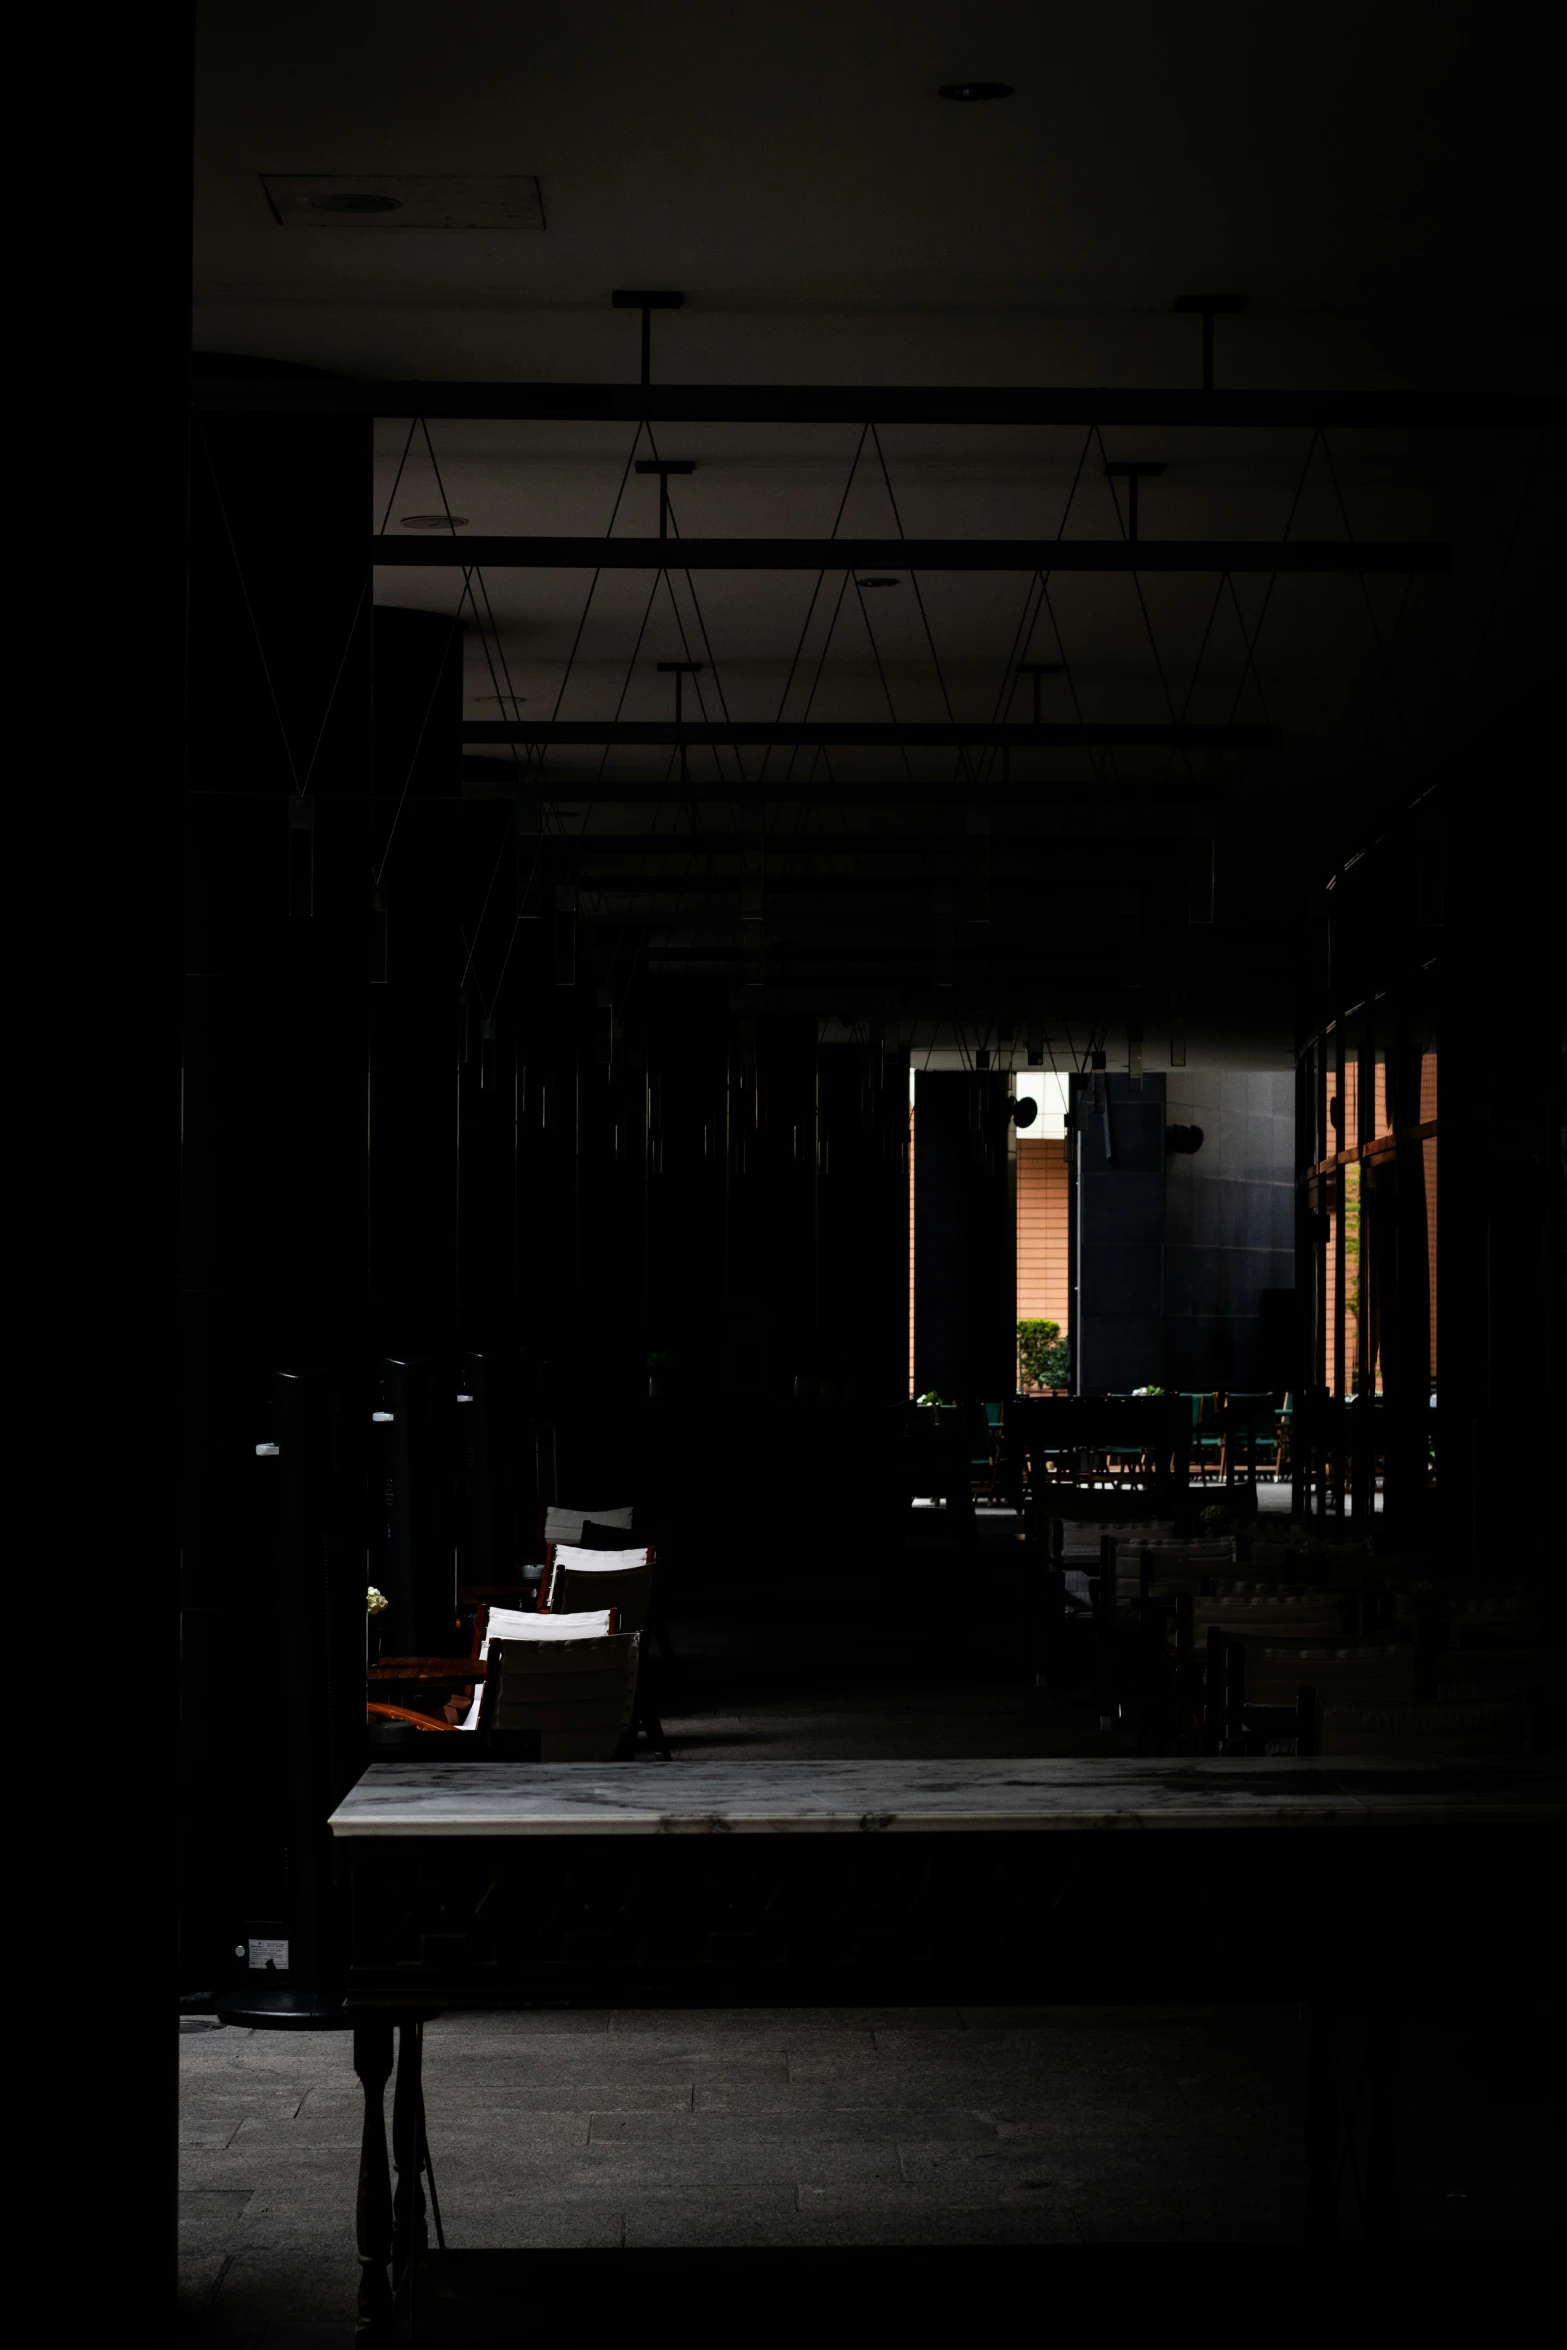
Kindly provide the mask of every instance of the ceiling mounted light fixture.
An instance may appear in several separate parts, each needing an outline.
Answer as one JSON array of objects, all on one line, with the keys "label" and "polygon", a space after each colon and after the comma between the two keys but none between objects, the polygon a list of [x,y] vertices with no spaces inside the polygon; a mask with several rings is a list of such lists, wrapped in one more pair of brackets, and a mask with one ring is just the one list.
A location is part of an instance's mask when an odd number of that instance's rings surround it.
[{"label": "ceiling mounted light fixture", "polygon": [[315,211],[340,214],[375,214],[403,209],[401,199],[367,192],[343,192],[316,195],[307,199],[308,209]]},{"label": "ceiling mounted light fixture", "polygon": [[1004,99],[1014,94],[1013,86],[994,82],[974,81],[942,86],[939,93],[946,100],[966,103],[990,101]]},{"label": "ceiling mounted light fixture", "polygon": [[473,230],[541,231],[546,227],[538,178],[528,174],[414,174],[371,171],[333,174],[261,173],[261,190],[273,219],[280,227],[374,231]]},{"label": "ceiling mounted light fixture", "polygon": [[401,527],[414,530],[437,531],[467,527],[469,518],[454,515],[432,514],[417,514],[400,517]]}]

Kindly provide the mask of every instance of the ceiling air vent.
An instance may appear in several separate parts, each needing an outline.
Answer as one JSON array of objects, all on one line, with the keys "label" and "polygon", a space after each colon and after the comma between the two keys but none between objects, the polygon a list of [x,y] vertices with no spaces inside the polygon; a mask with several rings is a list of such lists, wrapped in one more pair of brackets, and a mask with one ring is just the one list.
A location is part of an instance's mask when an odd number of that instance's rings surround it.
[{"label": "ceiling air vent", "polygon": [[261,183],[274,218],[280,226],[380,230],[542,230],[545,225],[538,179],[531,175],[345,175],[261,174]]}]

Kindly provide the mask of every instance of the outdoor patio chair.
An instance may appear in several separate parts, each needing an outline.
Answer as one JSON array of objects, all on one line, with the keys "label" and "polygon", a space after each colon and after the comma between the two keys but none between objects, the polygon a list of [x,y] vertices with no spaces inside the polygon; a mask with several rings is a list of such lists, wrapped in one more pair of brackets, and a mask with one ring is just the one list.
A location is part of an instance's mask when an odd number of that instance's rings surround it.
[{"label": "outdoor patio chair", "polygon": [[628,1760],[632,1743],[640,1645],[638,1633],[597,1634],[562,1638],[512,1635],[492,1642],[479,1713],[479,1730],[502,1754],[508,1739],[536,1735],[541,1763]]}]

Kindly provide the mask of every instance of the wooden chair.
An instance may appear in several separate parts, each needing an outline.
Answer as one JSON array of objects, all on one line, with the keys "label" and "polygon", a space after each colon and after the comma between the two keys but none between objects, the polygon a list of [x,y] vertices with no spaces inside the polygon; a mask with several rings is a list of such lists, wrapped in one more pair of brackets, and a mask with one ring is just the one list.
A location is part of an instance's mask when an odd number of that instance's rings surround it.
[{"label": "wooden chair", "polygon": [[372,1700],[366,1709],[371,1717],[404,1723],[424,1732],[476,1731],[479,1721],[491,1639],[506,1637],[558,1642],[561,1638],[608,1637],[620,1629],[614,1609],[571,1620],[497,1607],[481,1607],[475,1623],[472,1653],[467,1659],[389,1658],[376,1667],[370,1683],[372,1689],[411,1683],[434,1694],[437,1689],[468,1691],[469,1701],[465,1719],[456,1723],[422,1709],[386,1700]]},{"label": "wooden chair", "polygon": [[1417,1704],[1417,1665],[1412,1648],[1367,1642],[1335,1646],[1257,1647],[1210,1621],[1200,1642],[1193,1637],[1193,1602],[1180,1600],[1173,1675],[1178,1749],[1213,1754],[1313,1754],[1319,1750],[1320,1726],[1326,1708],[1411,1708]]},{"label": "wooden chair", "polygon": [[[587,1552],[563,1544],[556,1549],[542,1597],[547,1598],[550,1615],[562,1621],[575,1620],[582,1612],[614,1607],[621,1631],[647,1637],[659,1647],[659,1670],[664,1675],[673,1667],[673,1652],[654,1603],[655,1554],[650,1548],[638,1553]],[[641,1677],[637,1690],[634,1731],[647,1738],[655,1753],[672,1760],[654,1684],[654,1663],[644,1639]]]},{"label": "wooden chair", "polygon": [[1108,1544],[1103,1572],[1113,1573],[1117,1604],[1173,1598],[1183,1589],[1197,1597],[1211,1587],[1215,1578],[1236,1564],[1233,1536],[1183,1542],[1163,1536],[1155,1541],[1113,1538],[1113,1558]]},{"label": "wooden chair", "polygon": [[612,1607],[619,1611],[622,1631],[641,1633],[646,1629],[651,1608],[655,1559],[650,1548],[637,1553],[587,1552],[570,1545],[558,1545],[541,1589],[541,1612],[560,1617]]},{"label": "wooden chair", "polygon": [[1526,1698],[1419,1700],[1408,1703],[1334,1699],[1318,1707],[1315,1751],[1322,1755],[1405,1761],[1426,1761],[1525,1756],[1531,1749],[1531,1709]]},{"label": "wooden chair", "polygon": [[546,1545],[562,1542],[577,1544],[581,1542],[584,1524],[590,1522],[598,1526],[630,1531],[634,1522],[634,1506],[628,1505],[612,1508],[579,1509],[550,1504],[545,1507],[538,1530],[541,1542]]},{"label": "wooden chair", "polygon": [[1412,1645],[1365,1641],[1330,1645],[1261,1646],[1247,1658],[1248,1701],[1260,1705],[1295,1705],[1302,1687],[1315,1690],[1318,1708],[1330,1702],[1413,1703],[1417,1696],[1417,1662]]},{"label": "wooden chair", "polygon": [[509,1637],[492,1641],[477,1726],[493,1752],[503,1756],[508,1739],[537,1736],[541,1762],[601,1762],[630,1759],[640,1646],[638,1633],[570,1638]]}]

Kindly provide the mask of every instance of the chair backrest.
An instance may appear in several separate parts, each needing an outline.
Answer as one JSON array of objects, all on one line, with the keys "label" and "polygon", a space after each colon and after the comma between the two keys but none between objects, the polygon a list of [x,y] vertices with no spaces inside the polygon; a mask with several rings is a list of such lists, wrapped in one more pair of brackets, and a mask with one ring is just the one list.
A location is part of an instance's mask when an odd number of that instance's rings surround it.
[{"label": "chair backrest", "polygon": [[[609,1636],[621,1630],[616,1609],[607,1605],[598,1615],[578,1616],[569,1625],[563,1618],[497,1607],[481,1610],[476,1622],[473,1654],[477,1662],[487,1662],[492,1639],[552,1641],[567,1637]],[[484,1684],[476,1684],[470,1708],[460,1727],[465,1730],[476,1730],[482,1715]]]},{"label": "chair backrest", "polygon": [[604,1761],[614,1759],[632,1724],[640,1643],[638,1634],[565,1639],[528,1637],[497,1640],[492,1647],[479,1727],[499,1738],[522,1732],[537,1732],[543,1762]]},{"label": "chair backrest", "polygon": [[1413,1703],[1416,1695],[1416,1659],[1411,1645],[1337,1644],[1330,1646],[1258,1647],[1249,1651],[1246,1674],[1248,1697],[1258,1703],[1293,1703],[1302,1687],[1316,1691],[1319,1710],[1328,1701]]},{"label": "chair backrest", "polygon": [[567,1617],[612,1606],[619,1611],[621,1629],[627,1633],[645,1630],[651,1603],[654,1561],[650,1551],[641,1554],[589,1553],[562,1545],[557,1550],[548,1585],[548,1613],[554,1616]]},{"label": "chair backrest", "polygon": [[1344,1613],[1337,1593],[1324,1594],[1198,1597],[1194,1605],[1194,1635],[1202,1637],[1210,1623],[1218,1626],[1227,1637],[1277,1644],[1288,1640],[1335,1642],[1345,1631]]},{"label": "chair backrest", "polygon": [[584,1523],[589,1520],[600,1526],[628,1530],[632,1527],[634,1512],[632,1505],[616,1508],[571,1509],[551,1504],[546,1510],[542,1537],[546,1543],[576,1543],[580,1541]]},{"label": "chair backrest", "polygon": [[1525,1755],[1530,1745],[1530,1709],[1525,1698],[1498,1700],[1446,1700],[1402,1703],[1339,1699],[1318,1707],[1316,1744],[1319,1754],[1411,1761]]}]

